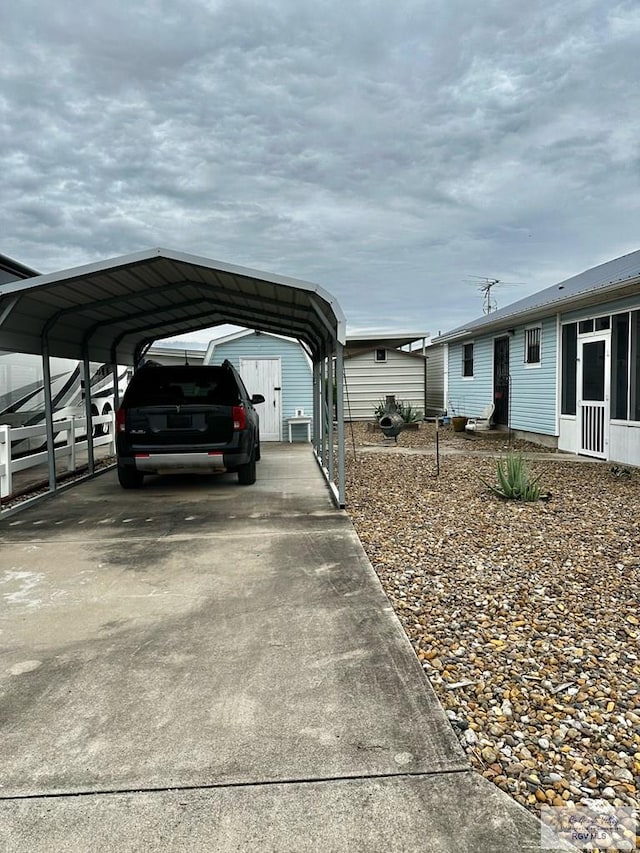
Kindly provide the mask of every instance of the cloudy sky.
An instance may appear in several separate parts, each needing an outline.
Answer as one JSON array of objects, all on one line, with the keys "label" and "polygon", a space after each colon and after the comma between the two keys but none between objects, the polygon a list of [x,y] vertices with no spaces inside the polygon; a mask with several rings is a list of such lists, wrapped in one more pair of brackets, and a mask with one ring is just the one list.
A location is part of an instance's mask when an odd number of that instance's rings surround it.
[{"label": "cloudy sky", "polygon": [[317,282],[339,297],[351,331],[377,329],[448,330],[483,313],[477,275],[515,283],[494,288],[499,307],[606,260],[640,248],[640,4],[635,0],[383,0],[104,0],[23,0],[3,9],[0,36],[0,251],[45,273],[158,246]]}]

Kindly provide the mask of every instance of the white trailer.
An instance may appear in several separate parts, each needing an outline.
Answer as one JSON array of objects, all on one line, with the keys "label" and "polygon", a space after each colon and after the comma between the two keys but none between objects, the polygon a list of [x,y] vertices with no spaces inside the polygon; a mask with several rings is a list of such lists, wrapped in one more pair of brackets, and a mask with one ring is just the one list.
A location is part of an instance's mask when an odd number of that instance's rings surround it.
[{"label": "white trailer", "polygon": [[[40,425],[45,421],[44,381],[42,360],[39,356],[23,353],[14,353],[0,350],[0,424],[7,424],[13,428]],[[82,363],[67,359],[51,358],[51,390],[55,422],[73,417],[85,417],[85,393]],[[109,366],[91,363],[90,367],[91,399],[91,416],[110,415],[114,410],[113,374]],[[19,455],[40,449],[42,438],[24,439],[13,447],[13,455]],[[125,368],[118,368],[119,397],[124,392],[130,372]],[[106,433],[107,425],[102,423],[94,428],[94,436]],[[60,432],[56,437],[56,441],[65,442],[67,437]]]}]

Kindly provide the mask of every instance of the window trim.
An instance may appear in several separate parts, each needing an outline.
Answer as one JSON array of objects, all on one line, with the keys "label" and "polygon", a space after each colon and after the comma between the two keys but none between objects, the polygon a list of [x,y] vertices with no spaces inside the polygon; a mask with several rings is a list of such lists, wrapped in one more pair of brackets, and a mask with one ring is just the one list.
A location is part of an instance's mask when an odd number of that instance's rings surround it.
[{"label": "window trim", "polygon": [[[542,324],[535,324],[524,328],[524,364],[526,369],[541,367],[542,359]],[[530,360],[530,346],[536,346],[529,343],[529,333],[538,330],[538,340],[537,342],[538,356],[537,360]]]},{"label": "window trim", "polygon": [[[462,357],[461,374],[463,379],[474,379],[474,362],[475,352],[474,341],[470,341],[462,344]],[[466,357],[465,352],[469,346],[471,349],[471,355],[470,359]],[[467,366],[470,361],[471,372],[467,374]]]}]

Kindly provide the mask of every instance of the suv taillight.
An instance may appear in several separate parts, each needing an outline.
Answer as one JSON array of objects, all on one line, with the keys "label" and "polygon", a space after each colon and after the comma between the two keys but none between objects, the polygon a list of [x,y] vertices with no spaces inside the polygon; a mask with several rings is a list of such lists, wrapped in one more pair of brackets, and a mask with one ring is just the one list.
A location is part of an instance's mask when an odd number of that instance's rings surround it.
[{"label": "suv taillight", "polygon": [[124,408],[119,408],[116,412],[116,432],[124,432],[126,428],[125,424],[126,414]]},{"label": "suv taillight", "polygon": [[246,412],[244,406],[233,406],[232,408],[233,426],[234,430],[242,430],[246,429]]}]

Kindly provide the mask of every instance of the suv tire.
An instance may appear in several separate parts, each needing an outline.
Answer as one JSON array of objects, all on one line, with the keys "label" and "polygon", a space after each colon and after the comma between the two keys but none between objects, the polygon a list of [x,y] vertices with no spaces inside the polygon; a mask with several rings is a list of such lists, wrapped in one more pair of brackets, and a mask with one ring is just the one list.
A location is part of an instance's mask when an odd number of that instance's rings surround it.
[{"label": "suv tire", "polygon": [[124,466],[118,465],[117,468],[118,480],[123,489],[137,489],[143,486],[144,474],[129,466]]},{"label": "suv tire", "polygon": [[253,485],[256,481],[256,462],[255,449],[249,462],[238,467],[237,471],[238,479],[238,483],[241,485]]}]

